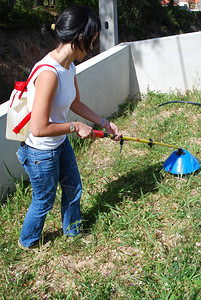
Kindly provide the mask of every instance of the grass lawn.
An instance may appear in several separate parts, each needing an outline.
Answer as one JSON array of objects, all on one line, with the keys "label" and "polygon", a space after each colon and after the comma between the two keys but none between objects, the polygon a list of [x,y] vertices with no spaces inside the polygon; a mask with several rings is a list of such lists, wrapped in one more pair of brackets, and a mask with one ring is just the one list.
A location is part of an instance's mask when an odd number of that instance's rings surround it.
[{"label": "grass lawn", "polygon": [[[178,299],[201,299],[201,198],[200,171],[186,176],[175,176],[163,170],[163,163],[175,149],[156,145],[151,148],[143,143],[125,141],[121,155],[119,155],[120,145],[109,138],[83,141],[72,139],[83,183],[83,192],[81,206],[83,235],[72,239],[64,239],[61,232],[60,201],[61,191],[59,187],[54,207],[47,217],[42,237],[45,242],[51,241],[51,246],[37,253],[22,251],[17,245],[23,220],[31,200],[31,186],[23,181],[16,183],[16,189],[1,205],[0,238],[0,299],[7,299],[109,299]],[[156,108],[163,102],[174,100],[201,102],[201,95],[195,90],[182,95],[178,92],[167,94],[148,91],[137,104],[128,99],[111,118],[118,126],[122,135],[146,139],[151,138],[155,141],[175,145],[187,150],[200,160],[201,156],[201,127],[200,106],[176,103]]]}]

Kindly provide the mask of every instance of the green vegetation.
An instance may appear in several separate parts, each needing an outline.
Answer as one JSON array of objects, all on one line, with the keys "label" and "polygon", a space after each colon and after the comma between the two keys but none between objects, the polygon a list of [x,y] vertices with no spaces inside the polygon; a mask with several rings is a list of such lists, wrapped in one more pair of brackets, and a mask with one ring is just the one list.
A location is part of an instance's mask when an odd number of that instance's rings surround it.
[{"label": "green vegetation", "polygon": [[124,32],[128,40],[129,36],[134,37],[138,40],[139,39],[144,39],[154,37],[170,35],[181,33],[191,32],[194,31],[193,28],[200,27],[200,22],[201,16],[200,12],[190,12],[174,6],[170,5],[166,7],[162,7],[159,0],[154,0],[150,1],[144,0],[145,1],[137,0],[134,5],[133,0],[118,0],[119,26],[119,30],[121,33]]},{"label": "green vegetation", "polygon": [[[31,200],[31,186],[23,181],[16,183],[16,191],[1,204],[0,238],[0,268],[1,278],[0,285],[1,299],[59,299],[158,299],[197,300],[201,298],[201,231],[200,172],[182,177],[177,177],[164,171],[162,165],[174,149],[154,145],[150,150],[148,145],[135,142],[124,142],[122,154],[114,165],[120,148],[119,143],[106,138],[93,141],[72,139],[76,153],[84,188],[81,206],[83,222],[83,236],[65,240],[61,233],[60,200],[61,191],[59,187],[54,207],[47,217],[42,239],[46,242],[51,241],[51,246],[38,253],[26,252],[18,248],[17,242],[24,217]],[[184,100],[201,102],[201,94],[195,89],[183,95],[179,92],[164,94],[149,91],[137,105],[129,99],[111,119],[118,125],[123,135],[158,141],[179,146],[189,151],[201,160],[200,120],[200,107],[186,104],[169,104],[156,109],[156,107],[163,102],[174,100]]]},{"label": "green vegetation", "polygon": [[55,3],[56,10],[59,12],[61,12],[68,7],[68,6],[77,4],[78,5],[86,5],[92,7],[97,13],[98,11],[99,1],[97,0],[56,0]]},{"label": "green vegetation", "polygon": [[[201,22],[201,12],[190,12],[171,5],[163,8],[159,0],[154,0],[150,1],[144,0],[139,0],[135,1],[129,0],[118,0],[118,10],[119,28],[120,36],[128,41],[131,39],[144,39],[152,37],[183,33],[200,30]],[[33,29],[40,28],[43,23],[50,23],[54,20],[54,16],[62,12],[67,7],[74,4],[78,4],[89,5],[98,13],[99,0],[60,0],[50,1],[46,0],[42,1],[18,0],[9,1],[5,0],[0,0],[0,29]]]},{"label": "green vegetation", "polygon": [[33,6],[33,1],[28,0],[24,1],[14,1],[0,0],[0,29],[4,30],[13,29],[32,29],[41,28],[41,25],[45,23],[51,23],[53,20],[53,15],[48,10],[43,7],[39,6]]}]

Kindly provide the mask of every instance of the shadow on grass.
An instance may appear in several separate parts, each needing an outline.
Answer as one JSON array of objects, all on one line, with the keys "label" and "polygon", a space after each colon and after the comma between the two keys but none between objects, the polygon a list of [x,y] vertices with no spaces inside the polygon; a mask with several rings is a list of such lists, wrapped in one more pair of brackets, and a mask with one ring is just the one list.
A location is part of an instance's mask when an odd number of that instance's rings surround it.
[{"label": "shadow on grass", "polygon": [[63,232],[62,228],[59,229],[50,231],[48,230],[47,232],[43,232],[42,235],[44,240],[43,241],[44,245],[45,244],[50,241],[53,242],[56,238],[61,237],[63,236]]},{"label": "shadow on grass", "polygon": [[[160,173],[162,168],[162,163],[159,163],[146,167],[142,165],[136,167],[125,175],[120,177],[116,180],[106,185],[106,190],[102,193],[94,194],[94,205],[89,210],[82,213],[83,227],[84,232],[87,233],[91,227],[97,220],[99,214],[102,213],[109,212],[110,208],[120,204],[127,198],[134,202],[138,200],[142,195],[146,195],[148,193],[153,193],[157,192],[157,187],[156,182],[161,182],[161,177]],[[53,242],[56,238],[63,235],[62,229],[54,230],[51,232],[46,232],[44,238],[44,242],[51,241]]]},{"label": "shadow on grass", "polygon": [[133,170],[129,172],[125,175],[110,183],[106,186],[106,190],[102,193],[94,194],[94,205],[89,210],[82,214],[83,223],[83,227],[85,231],[93,225],[96,221],[98,214],[100,213],[109,212],[110,208],[122,203],[126,198],[134,202],[138,200],[141,196],[148,193],[152,193],[157,191],[157,187],[156,182],[161,182],[161,177],[160,173],[162,169],[162,163],[158,163],[150,166],[146,168],[142,166],[141,167],[137,167]]},{"label": "shadow on grass", "polygon": [[[94,197],[94,205],[84,212],[82,213],[83,227],[84,232],[88,233],[87,232],[92,225],[96,223],[99,214],[109,212],[111,207],[114,207],[123,203],[124,199],[128,199],[134,202],[138,200],[141,196],[149,193],[153,193],[157,192],[157,182],[161,182],[161,177],[160,173],[162,168],[162,162],[155,164],[147,167],[142,164],[134,167],[133,170],[118,178],[118,179],[107,184],[104,192],[94,194],[93,199]],[[44,237],[44,242],[51,241],[53,242],[56,238],[63,235],[62,229],[53,230],[45,232]]]}]

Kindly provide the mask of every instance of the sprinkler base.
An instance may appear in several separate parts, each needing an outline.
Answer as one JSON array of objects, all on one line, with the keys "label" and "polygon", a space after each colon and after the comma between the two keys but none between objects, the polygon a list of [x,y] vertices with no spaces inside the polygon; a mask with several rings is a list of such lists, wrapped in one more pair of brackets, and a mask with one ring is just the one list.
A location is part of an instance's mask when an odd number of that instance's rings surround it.
[{"label": "sprinkler base", "polygon": [[165,162],[164,161],[163,167],[165,170],[166,171],[173,174],[180,175],[190,174],[197,171],[200,167],[200,165],[197,158],[194,157],[191,153],[186,150],[184,150],[181,148],[179,148],[179,149],[173,152]]}]

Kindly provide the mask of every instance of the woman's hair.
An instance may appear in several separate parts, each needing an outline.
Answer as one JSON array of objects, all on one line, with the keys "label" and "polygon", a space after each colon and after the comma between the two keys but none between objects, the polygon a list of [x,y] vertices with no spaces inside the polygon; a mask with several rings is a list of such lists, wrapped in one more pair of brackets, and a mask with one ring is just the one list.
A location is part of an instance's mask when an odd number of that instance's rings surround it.
[{"label": "woman's hair", "polygon": [[101,30],[101,23],[99,17],[92,11],[90,7],[82,5],[75,5],[69,7],[65,10],[63,12],[58,18],[55,24],[54,28],[57,38],[58,44],[63,43],[63,44],[71,42],[71,46],[77,47],[81,49],[80,42],[80,38],[82,38],[84,48],[87,52],[90,50],[90,46],[93,38],[95,34]]}]

